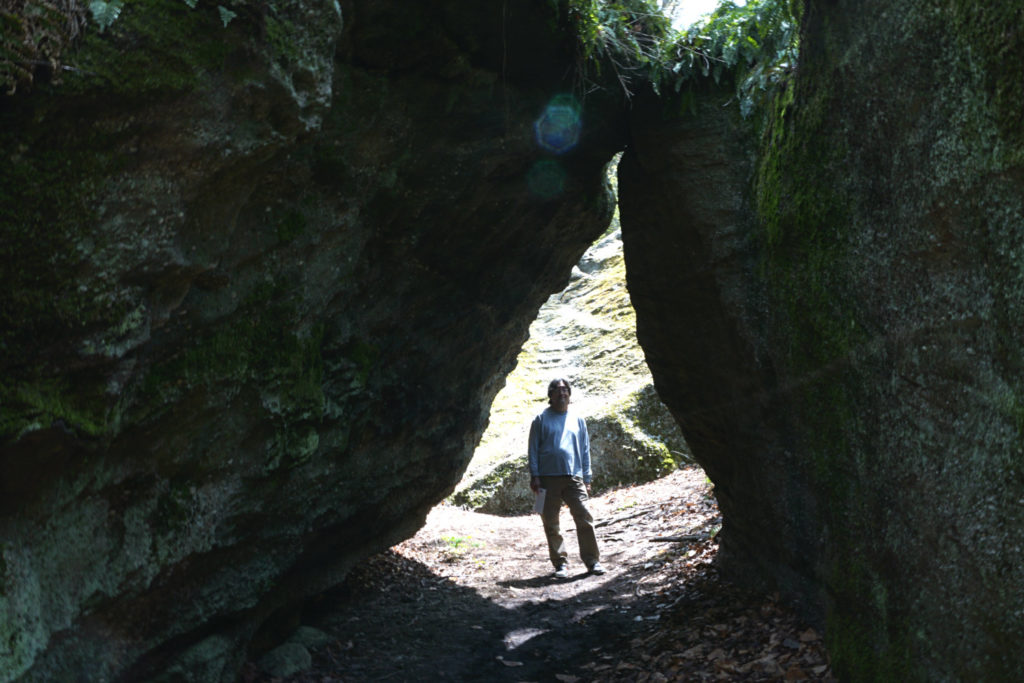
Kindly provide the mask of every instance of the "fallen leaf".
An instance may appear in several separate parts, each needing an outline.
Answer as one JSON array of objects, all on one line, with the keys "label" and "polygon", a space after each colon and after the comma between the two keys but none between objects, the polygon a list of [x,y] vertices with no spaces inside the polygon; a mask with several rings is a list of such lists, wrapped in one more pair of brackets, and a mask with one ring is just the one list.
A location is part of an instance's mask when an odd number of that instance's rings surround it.
[{"label": "fallen leaf", "polygon": [[809,628],[800,634],[799,639],[802,642],[813,642],[819,640],[820,638],[819,634],[812,628]]},{"label": "fallen leaf", "polygon": [[506,660],[500,655],[495,658],[506,666],[510,667],[514,667],[523,666],[522,662],[510,660]]},{"label": "fallen leaf", "polygon": [[556,674],[555,678],[563,683],[575,683],[580,680],[579,677],[573,675],[567,674]]},{"label": "fallen leaf", "polygon": [[724,659],[719,659],[714,662],[714,666],[717,670],[729,673],[736,673],[736,663],[731,660],[722,658]]},{"label": "fallen leaf", "polygon": [[723,657],[727,654],[723,649],[717,648],[711,652],[707,656],[707,658],[710,662]]},{"label": "fallen leaf", "polygon": [[804,680],[808,679],[808,675],[797,665],[793,665],[785,672],[785,680]]}]

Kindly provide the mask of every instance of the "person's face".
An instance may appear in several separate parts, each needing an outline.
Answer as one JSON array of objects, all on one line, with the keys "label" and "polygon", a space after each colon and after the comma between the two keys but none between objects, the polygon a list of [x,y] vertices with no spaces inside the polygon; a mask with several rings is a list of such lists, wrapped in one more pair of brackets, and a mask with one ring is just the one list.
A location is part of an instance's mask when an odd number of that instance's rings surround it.
[{"label": "person's face", "polygon": [[565,382],[560,382],[549,392],[549,401],[552,408],[559,412],[566,412],[570,401],[570,390],[568,386]]}]

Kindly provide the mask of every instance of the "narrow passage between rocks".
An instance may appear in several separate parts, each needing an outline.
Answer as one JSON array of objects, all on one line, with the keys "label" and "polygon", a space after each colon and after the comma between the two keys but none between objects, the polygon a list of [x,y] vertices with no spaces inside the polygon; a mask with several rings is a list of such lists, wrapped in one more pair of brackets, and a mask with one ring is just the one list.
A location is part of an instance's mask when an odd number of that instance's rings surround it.
[{"label": "narrow passage between rocks", "polygon": [[313,665],[300,674],[275,678],[262,671],[256,662],[248,663],[242,679],[249,682],[474,681],[560,681],[833,680],[819,633],[805,625],[772,596],[746,591],[720,579],[713,563],[721,520],[702,470],[692,466],[647,484],[617,489],[591,499],[606,575],[590,576],[578,560],[572,518],[564,508],[562,522],[572,561],[569,579],[553,578],[539,516],[495,517],[444,505],[434,508],[418,535],[358,566],[340,588],[323,597],[304,616],[305,633],[321,633],[320,643],[312,647]]}]

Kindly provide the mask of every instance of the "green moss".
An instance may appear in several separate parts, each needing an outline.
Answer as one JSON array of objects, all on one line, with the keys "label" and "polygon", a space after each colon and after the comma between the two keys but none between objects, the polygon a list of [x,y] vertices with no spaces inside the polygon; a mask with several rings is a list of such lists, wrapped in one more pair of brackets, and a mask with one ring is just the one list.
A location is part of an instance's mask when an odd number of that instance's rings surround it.
[{"label": "green moss", "polygon": [[277,235],[279,242],[286,244],[292,241],[299,236],[304,233],[307,227],[307,222],[305,216],[295,209],[291,209],[286,214],[277,224]]},{"label": "green moss", "polygon": [[191,508],[193,503],[190,485],[182,481],[173,482],[169,490],[160,496],[149,520],[150,526],[153,532],[154,555],[159,555],[156,551],[157,537],[165,535],[174,535],[186,527],[192,517]]},{"label": "green moss", "polygon": [[830,560],[824,572],[838,609],[828,623],[829,650],[837,671],[854,672],[863,679],[904,680],[910,656],[906,635],[908,627],[895,612],[882,580],[869,567],[883,565],[870,541],[875,536],[869,525],[871,504],[885,508],[875,493],[861,485],[868,463],[863,461],[871,437],[859,416],[866,401],[856,365],[870,343],[847,273],[856,272],[850,261],[849,231],[858,229],[851,209],[856,203],[846,187],[847,153],[835,103],[827,87],[816,87],[813,77],[799,84],[805,91],[779,93],[766,114],[755,184],[755,199],[762,232],[760,274],[771,305],[777,347],[782,349],[778,371],[795,409],[791,416],[804,438],[801,448],[814,489],[829,504],[821,509],[831,548],[841,548],[844,556]]},{"label": "green moss", "polygon": [[179,0],[141,0],[127,4],[118,19],[105,32],[90,31],[85,37],[80,48],[65,60],[75,68],[65,80],[63,90],[70,92],[87,92],[96,89],[133,98],[150,96],[158,92],[188,91],[199,86],[205,73],[222,67],[232,41],[228,39],[238,27],[234,24],[225,29],[213,5],[200,4],[195,11]]},{"label": "green moss", "polygon": [[265,40],[274,52],[278,60],[294,64],[301,60],[303,55],[301,47],[295,42],[296,31],[294,26],[288,21],[280,20],[272,16],[268,16],[265,21]]},{"label": "green moss", "polygon": [[111,401],[84,371],[54,379],[52,369],[41,365],[39,344],[81,338],[93,330],[122,328],[133,323],[112,279],[94,278],[86,288],[80,278],[84,269],[99,272],[117,265],[95,261],[105,248],[97,207],[102,202],[105,180],[122,172],[122,162],[115,157],[116,141],[108,131],[77,125],[82,113],[41,95],[32,101],[16,98],[0,110],[0,148],[11,151],[0,168],[0,278],[5,284],[5,296],[0,298],[0,353],[4,378],[0,399],[5,409],[0,420],[0,438],[7,438],[38,422],[46,424],[58,417],[86,433],[95,434],[117,421],[107,415]]},{"label": "green moss", "polygon": [[19,346],[35,347],[38,340],[63,336],[63,330],[111,320],[120,311],[112,311],[109,303],[79,290],[75,276],[82,258],[78,244],[97,220],[96,201],[104,177],[117,171],[109,149],[113,143],[109,137],[90,130],[76,136],[50,136],[46,127],[25,126],[26,112],[14,106],[0,110],[0,148],[16,151],[0,167],[0,221],[4,236],[0,243],[0,275],[8,292],[0,301],[0,350],[15,354]]},{"label": "green moss", "polygon": [[818,372],[832,364],[843,364],[868,339],[852,301],[846,296],[846,230],[850,230],[852,198],[848,196],[842,179],[845,172],[847,149],[834,141],[835,118],[829,115],[828,92],[814,90],[795,106],[792,88],[778,94],[766,113],[755,186],[758,220],[763,227],[761,275],[783,316],[781,321],[791,338],[786,359],[795,375]]},{"label": "green moss", "polygon": [[300,424],[284,421],[279,426],[272,438],[267,443],[264,464],[264,472],[269,473],[282,467],[289,469],[300,466],[309,461],[319,448],[320,442],[320,436],[315,427],[308,424]]},{"label": "green moss", "polygon": [[889,597],[883,580],[873,572],[864,558],[851,554],[835,560],[830,572],[837,595],[844,599],[844,613],[840,619],[835,613],[828,616],[826,626],[828,636],[827,644],[834,671],[855,672],[858,680],[891,680],[908,681],[925,680],[916,671],[912,656],[913,650],[908,638],[906,625],[890,610]]},{"label": "green moss", "polygon": [[471,486],[462,489],[456,492],[448,499],[451,504],[477,510],[493,497],[495,492],[520,476],[526,477],[526,462],[522,459],[505,462],[492,469],[483,477],[473,482]]},{"label": "green moss", "polygon": [[1018,3],[978,3],[967,0],[954,0],[951,5],[954,24],[949,33],[961,43],[958,52],[968,55],[974,62],[974,71],[983,77],[984,91],[991,97],[989,104],[1002,138],[1007,144],[1001,146],[1001,152],[1012,157],[1012,161],[1019,163],[1024,160],[1024,127],[1022,123],[1024,108],[1024,88],[1019,75],[1024,72],[1024,37],[1020,36],[1024,22],[1024,9]]},{"label": "green moss", "polygon": [[355,364],[356,370],[355,383],[360,387],[366,386],[370,373],[375,366],[380,356],[380,351],[377,346],[362,340],[356,340],[345,346],[345,356]]},{"label": "green moss", "polygon": [[222,385],[231,392],[252,381],[259,387],[267,410],[290,420],[320,418],[324,411],[322,342],[324,328],[319,325],[304,335],[295,332],[296,313],[293,308],[277,299],[265,300],[268,296],[282,296],[281,291],[272,286],[255,292],[234,318],[197,337],[191,346],[151,369],[143,383],[144,393],[150,397],[151,409],[178,400],[186,393],[199,388],[209,391]]},{"label": "green moss", "polygon": [[48,426],[59,419],[70,428],[91,436],[100,436],[107,433],[112,423],[112,416],[106,406],[106,401],[94,392],[85,391],[80,387],[73,391],[62,380],[40,380],[14,387],[0,386],[0,402],[4,407],[4,415],[0,420],[0,439],[14,438],[25,429]]}]

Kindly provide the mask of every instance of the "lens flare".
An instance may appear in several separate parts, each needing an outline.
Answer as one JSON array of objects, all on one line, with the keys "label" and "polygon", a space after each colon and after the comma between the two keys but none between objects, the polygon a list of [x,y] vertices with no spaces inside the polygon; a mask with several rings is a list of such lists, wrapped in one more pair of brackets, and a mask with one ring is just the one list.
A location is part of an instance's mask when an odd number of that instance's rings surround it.
[{"label": "lens flare", "polygon": [[534,123],[535,136],[538,144],[543,148],[556,154],[562,154],[575,147],[579,140],[581,125],[579,107],[575,99],[570,95],[558,95],[549,102],[541,116]]},{"label": "lens flare", "polygon": [[551,160],[542,160],[533,165],[527,174],[527,184],[532,193],[544,199],[551,199],[561,194],[565,184],[566,174],[559,164]]}]

